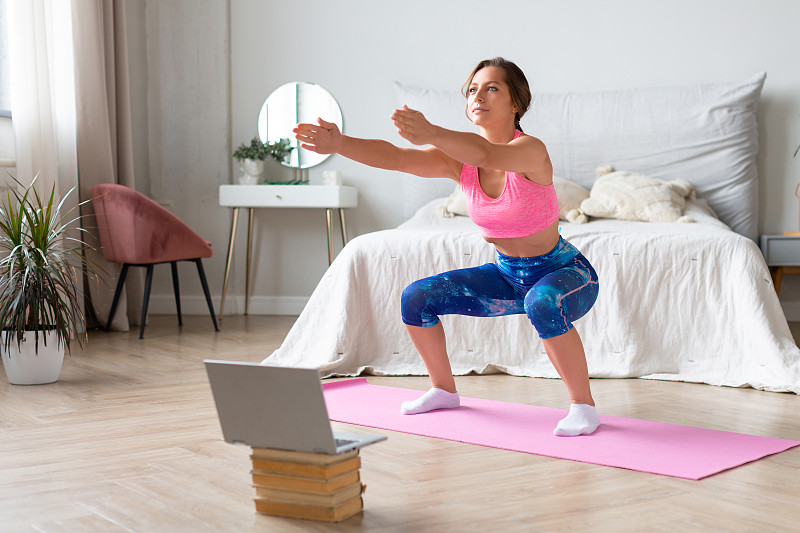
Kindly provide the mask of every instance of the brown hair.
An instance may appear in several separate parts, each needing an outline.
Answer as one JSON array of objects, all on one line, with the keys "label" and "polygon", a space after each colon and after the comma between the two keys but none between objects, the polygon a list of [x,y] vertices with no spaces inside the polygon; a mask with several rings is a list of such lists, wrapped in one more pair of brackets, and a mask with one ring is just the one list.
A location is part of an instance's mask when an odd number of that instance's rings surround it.
[{"label": "brown hair", "polygon": [[[486,59],[478,63],[471,73],[462,87],[462,93],[466,97],[468,97],[469,88],[475,75],[482,69],[488,67],[499,67],[505,72],[505,81],[509,88],[512,101],[518,111],[515,117],[515,127],[521,131],[520,122],[521,118],[529,108],[532,98],[532,94],[527,80],[523,72],[516,64],[501,57],[495,57],[490,59]],[[467,115],[469,118],[469,110],[467,109]]]}]

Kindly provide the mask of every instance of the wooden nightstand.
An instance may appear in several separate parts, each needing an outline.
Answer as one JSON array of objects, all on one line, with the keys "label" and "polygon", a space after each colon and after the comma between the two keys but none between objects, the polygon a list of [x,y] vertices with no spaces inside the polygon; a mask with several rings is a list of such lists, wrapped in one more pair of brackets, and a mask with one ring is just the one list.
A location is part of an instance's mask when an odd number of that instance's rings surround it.
[{"label": "wooden nightstand", "polygon": [[786,274],[800,274],[800,236],[774,235],[762,235],[760,245],[763,254],[771,273],[776,291],[779,293],[783,275]]}]

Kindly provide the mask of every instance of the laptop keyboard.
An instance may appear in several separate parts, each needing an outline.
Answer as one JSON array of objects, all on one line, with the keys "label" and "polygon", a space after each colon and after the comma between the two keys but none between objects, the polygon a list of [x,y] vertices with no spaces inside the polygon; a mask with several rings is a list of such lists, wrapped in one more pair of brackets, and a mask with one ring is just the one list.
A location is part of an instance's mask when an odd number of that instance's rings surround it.
[{"label": "laptop keyboard", "polygon": [[335,444],[337,447],[350,444],[357,442],[358,441],[352,440],[335,438]]}]

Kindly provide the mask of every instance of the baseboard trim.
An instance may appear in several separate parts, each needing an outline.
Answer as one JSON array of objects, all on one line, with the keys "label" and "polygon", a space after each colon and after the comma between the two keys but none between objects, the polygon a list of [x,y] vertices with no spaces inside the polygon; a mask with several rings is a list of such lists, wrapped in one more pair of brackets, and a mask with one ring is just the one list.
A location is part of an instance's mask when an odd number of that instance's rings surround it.
[{"label": "baseboard trim", "polygon": [[[248,314],[257,315],[275,315],[298,316],[310,298],[303,296],[250,296]],[[190,315],[208,315],[208,309],[204,296],[181,296],[181,314]],[[175,300],[171,294],[162,296],[151,296],[148,308],[149,314],[176,314]],[[229,296],[226,299],[223,311],[225,316],[245,314],[245,301],[244,296]],[[215,311],[219,315],[220,296],[211,296]]]}]

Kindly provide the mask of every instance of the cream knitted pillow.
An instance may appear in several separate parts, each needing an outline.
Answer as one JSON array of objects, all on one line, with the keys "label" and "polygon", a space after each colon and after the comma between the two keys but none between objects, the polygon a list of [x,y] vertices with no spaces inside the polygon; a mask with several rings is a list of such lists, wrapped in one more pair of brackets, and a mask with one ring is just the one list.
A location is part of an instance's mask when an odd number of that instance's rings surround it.
[{"label": "cream knitted pillow", "polygon": [[456,216],[468,216],[465,195],[460,186],[460,184],[456,184],[455,188],[443,204],[437,206],[437,211],[440,216],[450,218]]},{"label": "cream knitted pillow", "polygon": [[[629,220],[659,222],[695,222],[692,218],[683,215],[686,196],[694,198],[694,188],[688,181],[680,179],[667,182],[636,173],[623,171],[613,171],[599,177],[593,185],[589,197],[581,203],[580,210],[588,216]],[[598,168],[598,174],[604,171]]]},{"label": "cream knitted pillow", "polygon": [[554,176],[553,179],[559,204],[559,218],[562,220],[577,223],[584,223],[588,222],[588,218],[580,212],[580,207],[583,201],[587,199],[590,195],[589,191],[580,185],[566,179]]}]

